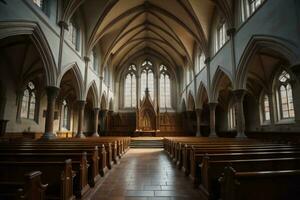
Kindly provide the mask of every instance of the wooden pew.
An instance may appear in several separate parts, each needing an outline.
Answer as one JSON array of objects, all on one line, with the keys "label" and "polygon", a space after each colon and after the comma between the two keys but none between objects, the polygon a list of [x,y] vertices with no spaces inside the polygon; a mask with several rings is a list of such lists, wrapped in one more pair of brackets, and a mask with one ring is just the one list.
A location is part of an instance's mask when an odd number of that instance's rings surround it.
[{"label": "wooden pew", "polygon": [[220,187],[218,183],[218,178],[221,176],[225,166],[229,165],[241,172],[246,171],[258,171],[279,170],[300,169],[300,157],[268,158],[246,159],[235,159],[230,160],[226,159],[222,160],[210,160],[210,157],[206,156],[203,161],[201,169],[201,175],[200,173],[201,183],[200,188],[202,193],[205,197],[205,199],[216,199],[220,198]]},{"label": "wooden pew", "polygon": [[268,171],[254,171],[250,170],[247,172],[240,172],[231,167],[226,167],[224,171],[224,176],[220,179],[221,185],[221,199],[224,200],[283,200],[295,200],[299,199],[300,195],[300,170],[290,170]]},{"label": "wooden pew", "polygon": [[276,152],[280,152],[281,155],[286,153],[293,153],[294,151],[299,153],[300,149],[299,147],[294,147],[282,148],[270,146],[271,147],[265,146],[267,147],[261,146],[257,147],[241,146],[237,147],[227,146],[227,147],[199,149],[191,149],[189,158],[186,162],[185,165],[187,165],[187,169],[189,169],[185,171],[187,175],[189,171],[189,174],[190,178],[194,179],[197,168],[201,163],[203,158],[205,154],[218,154],[227,153],[225,154],[234,153],[238,153],[235,155],[239,156],[239,153],[261,153]]},{"label": "wooden pew", "polygon": [[88,153],[84,152],[82,153],[6,153],[8,154],[2,153],[0,155],[0,159],[4,161],[21,162],[57,162],[62,161],[68,159],[72,159],[72,170],[77,173],[75,178],[74,176],[74,180],[73,185],[74,186],[73,190],[76,196],[78,197],[82,197],[86,195],[90,188],[89,181],[93,182],[95,179],[99,178],[99,174],[98,173],[97,177],[93,177],[93,170],[90,171],[90,178],[88,170],[89,166],[87,160],[87,154]]},{"label": "wooden pew", "polygon": [[44,193],[47,188],[48,184],[42,184],[41,181],[41,177],[42,173],[39,171],[34,171],[28,173],[24,175],[24,180],[19,182],[13,181],[0,181],[0,199],[3,200],[15,199],[34,200],[43,200],[44,198]]},{"label": "wooden pew", "polygon": [[63,161],[50,162],[32,161],[0,161],[0,181],[3,182],[5,181],[10,182],[22,182],[24,178],[24,174],[28,173],[37,169],[43,172],[42,179],[46,181],[48,185],[47,189],[45,192],[45,197],[48,199],[54,199],[71,200],[75,199],[73,192],[73,179],[75,175],[72,170],[72,163],[71,159]]}]

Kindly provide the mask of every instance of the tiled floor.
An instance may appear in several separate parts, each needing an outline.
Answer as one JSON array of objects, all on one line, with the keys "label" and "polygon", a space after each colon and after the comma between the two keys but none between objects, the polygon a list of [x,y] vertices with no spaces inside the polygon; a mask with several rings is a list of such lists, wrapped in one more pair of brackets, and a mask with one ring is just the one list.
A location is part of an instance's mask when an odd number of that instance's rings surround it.
[{"label": "tiled floor", "polygon": [[105,179],[103,183],[95,194],[93,200],[194,200],[199,199],[199,189],[193,189],[192,182],[181,172],[177,169],[175,167],[166,154],[162,149],[130,149],[127,153],[121,160],[121,163],[115,167],[112,172]]}]

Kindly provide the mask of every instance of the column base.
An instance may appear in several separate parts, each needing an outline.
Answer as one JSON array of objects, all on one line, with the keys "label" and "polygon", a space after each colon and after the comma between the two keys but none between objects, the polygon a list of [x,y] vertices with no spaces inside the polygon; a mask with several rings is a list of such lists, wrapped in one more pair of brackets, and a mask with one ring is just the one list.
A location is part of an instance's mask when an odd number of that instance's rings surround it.
[{"label": "column base", "polygon": [[217,138],[218,137],[216,133],[214,132],[215,133],[210,133],[208,137],[213,138]]},{"label": "column base", "polygon": [[78,132],[80,133],[77,133],[75,137],[78,138],[86,138],[86,137],[82,132]]},{"label": "column base", "polygon": [[54,133],[52,132],[47,132],[46,134],[45,132],[41,138],[43,140],[49,140],[54,139],[58,136]]},{"label": "column base", "polygon": [[236,138],[247,138],[247,137],[244,132],[238,132],[236,136]]},{"label": "column base", "polygon": [[197,132],[196,133],[196,137],[201,137],[201,132],[199,131]]},{"label": "column base", "polygon": [[99,135],[96,131],[95,133],[93,133],[91,137],[99,137]]}]

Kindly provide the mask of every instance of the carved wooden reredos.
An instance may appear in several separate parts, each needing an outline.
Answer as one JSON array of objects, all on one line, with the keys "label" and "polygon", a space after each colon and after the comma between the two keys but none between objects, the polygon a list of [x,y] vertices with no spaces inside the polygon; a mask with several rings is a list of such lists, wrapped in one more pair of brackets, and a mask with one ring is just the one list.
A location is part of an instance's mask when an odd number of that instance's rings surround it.
[{"label": "carved wooden reredos", "polygon": [[145,92],[145,96],[143,99],[141,103],[141,107],[139,110],[139,115],[138,124],[139,122],[137,129],[143,131],[155,131],[156,129],[156,119],[157,115],[155,111],[153,103],[150,97],[148,89],[147,88]]}]

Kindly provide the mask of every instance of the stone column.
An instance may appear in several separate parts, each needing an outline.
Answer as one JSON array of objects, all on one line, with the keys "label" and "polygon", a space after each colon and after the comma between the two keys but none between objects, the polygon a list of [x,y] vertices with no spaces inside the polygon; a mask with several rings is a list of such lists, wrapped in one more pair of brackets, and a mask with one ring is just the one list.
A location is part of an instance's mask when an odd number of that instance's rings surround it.
[{"label": "stone column", "polygon": [[138,132],[140,128],[139,123],[139,119],[140,115],[139,117],[140,105],[140,100],[141,96],[140,89],[140,74],[137,74],[136,77],[136,85],[137,83],[136,92],[136,131]]},{"label": "stone column", "polygon": [[56,137],[56,135],[53,130],[54,120],[54,116],[55,102],[59,92],[59,88],[52,86],[48,86],[47,88],[46,86],[47,100],[47,106],[45,124],[45,132],[42,137],[42,139],[52,139]]},{"label": "stone column", "polygon": [[[274,119],[275,121],[275,117],[274,114],[275,116],[275,112],[274,105],[275,105],[273,99],[273,94],[274,93],[270,92],[266,95],[268,95],[269,101],[270,117],[270,122],[272,125],[275,123]],[[259,106],[261,106],[260,104]]]},{"label": "stone column", "polygon": [[157,71],[156,82],[156,94],[157,110],[156,125],[156,131],[159,132],[160,130],[160,77],[159,70],[157,70],[158,72]]},{"label": "stone column", "polygon": [[245,118],[244,114],[243,103],[244,97],[246,93],[246,90],[240,89],[238,90],[234,90],[233,92],[235,108],[236,119],[236,123],[237,137],[246,137],[245,132]]},{"label": "stone column", "polygon": [[196,136],[199,137],[201,136],[201,119],[202,109],[200,108],[198,108],[194,111],[196,112],[197,120],[197,129]]},{"label": "stone column", "polygon": [[58,72],[60,73],[62,69],[60,68],[62,68],[61,63],[62,65],[62,56],[64,44],[64,40],[65,30],[68,30],[68,24],[64,21],[59,21],[58,24],[60,27],[60,39],[59,46],[58,61]]},{"label": "stone column", "polygon": [[209,102],[210,116],[210,133],[209,137],[217,137],[215,128],[216,126],[215,114],[216,106],[219,104],[215,102],[211,102],[210,104]]},{"label": "stone column", "polygon": [[94,128],[93,132],[94,132],[92,136],[93,137],[99,137],[98,130],[99,113],[100,108],[99,110],[99,108],[94,108],[93,112],[94,110]]},{"label": "stone column", "polygon": [[78,138],[85,138],[85,135],[83,133],[83,126],[84,120],[83,122],[84,118],[84,112],[86,101],[82,100],[81,100],[77,102],[78,104],[78,128],[76,136]]},{"label": "stone column", "polygon": [[105,121],[106,115],[108,111],[106,110],[100,110],[100,132],[103,133],[105,132]]}]

